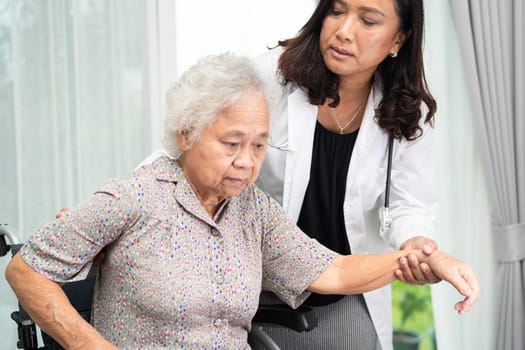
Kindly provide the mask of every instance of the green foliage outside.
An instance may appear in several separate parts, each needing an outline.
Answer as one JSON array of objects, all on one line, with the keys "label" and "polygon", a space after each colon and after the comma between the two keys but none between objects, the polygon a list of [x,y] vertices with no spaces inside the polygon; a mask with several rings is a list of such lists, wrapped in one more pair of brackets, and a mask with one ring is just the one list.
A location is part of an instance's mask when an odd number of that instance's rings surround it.
[{"label": "green foliage outside", "polygon": [[392,294],[393,324],[394,330],[399,329],[414,331],[420,334],[422,339],[418,350],[434,350],[434,346],[430,334],[434,328],[434,320],[431,299],[430,287],[427,285],[423,286],[402,284],[404,283],[395,280],[392,286]]}]

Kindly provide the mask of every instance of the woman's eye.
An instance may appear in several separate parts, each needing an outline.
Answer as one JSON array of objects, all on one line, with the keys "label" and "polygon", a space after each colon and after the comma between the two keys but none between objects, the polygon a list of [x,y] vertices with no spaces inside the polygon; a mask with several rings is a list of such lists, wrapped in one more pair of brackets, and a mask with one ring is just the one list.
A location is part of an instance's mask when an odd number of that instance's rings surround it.
[{"label": "woman's eye", "polygon": [[365,18],[362,18],[361,20],[363,24],[367,26],[371,26],[375,24],[376,24],[376,22]]},{"label": "woman's eye", "polygon": [[230,149],[235,149],[239,147],[240,143],[238,142],[222,141],[222,144],[226,147]]},{"label": "woman's eye", "polygon": [[330,14],[335,16],[339,15],[343,13],[343,11],[334,7],[332,7],[329,12]]}]

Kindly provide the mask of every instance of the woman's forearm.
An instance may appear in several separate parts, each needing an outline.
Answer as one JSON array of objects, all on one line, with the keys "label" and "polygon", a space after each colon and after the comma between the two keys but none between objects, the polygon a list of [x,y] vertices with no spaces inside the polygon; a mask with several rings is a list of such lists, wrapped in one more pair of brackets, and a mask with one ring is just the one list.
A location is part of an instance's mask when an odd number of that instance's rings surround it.
[{"label": "woman's forearm", "polygon": [[90,324],[83,319],[73,307],[59,284],[46,278],[35,271],[17,254],[13,258],[6,269],[6,278],[21,304],[38,326],[66,349],[78,349],[115,348],[104,339]]},{"label": "woman's forearm", "polygon": [[400,268],[399,258],[414,254],[420,261],[429,265],[438,277],[450,283],[465,298],[455,304],[455,308],[460,314],[469,311],[479,299],[480,293],[479,281],[473,268],[469,265],[437,249],[429,256],[417,250],[405,250],[382,254],[370,255],[361,255],[337,256],[320,277],[309,286],[310,291],[322,294],[354,294],[363,293],[387,285],[396,280],[395,271]]},{"label": "woman's forearm", "polygon": [[399,258],[410,253],[414,253],[417,251],[397,251],[381,254],[358,254],[345,256],[341,255],[337,256],[334,260],[318,279],[311,284],[308,289],[313,292],[324,294],[357,294],[367,292],[388,285],[398,278],[396,278],[395,271],[400,268]]}]

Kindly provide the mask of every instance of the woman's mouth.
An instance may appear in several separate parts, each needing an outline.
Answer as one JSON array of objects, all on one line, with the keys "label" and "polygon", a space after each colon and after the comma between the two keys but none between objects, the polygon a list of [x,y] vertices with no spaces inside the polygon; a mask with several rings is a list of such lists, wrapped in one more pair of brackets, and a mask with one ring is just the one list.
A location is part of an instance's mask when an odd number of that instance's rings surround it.
[{"label": "woman's mouth", "polygon": [[333,56],[339,58],[345,58],[353,56],[354,55],[350,52],[342,48],[338,47],[331,46],[330,49],[332,53]]},{"label": "woman's mouth", "polygon": [[247,182],[247,180],[246,179],[232,178],[231,177],[226,179],[235,186],[245,186]]}]

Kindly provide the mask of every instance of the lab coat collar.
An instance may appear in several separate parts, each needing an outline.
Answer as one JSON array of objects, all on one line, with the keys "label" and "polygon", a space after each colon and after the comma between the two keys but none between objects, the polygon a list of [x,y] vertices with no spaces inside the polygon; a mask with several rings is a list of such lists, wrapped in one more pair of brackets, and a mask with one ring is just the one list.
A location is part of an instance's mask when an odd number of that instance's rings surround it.
[{"label": "lab coat collar", "polygon": [[288,125],[297,125],[297,128],[289,128],[288,133],[290,150],[287,154],[285,173],[285,183],[283,195],[283,205],[290,216],[296,220],[298,219],[302,201],[309,181],[313,141],[317,117],[318,107],[310,104],[308,97],[303,90],[297,88],[288,97]]}]

